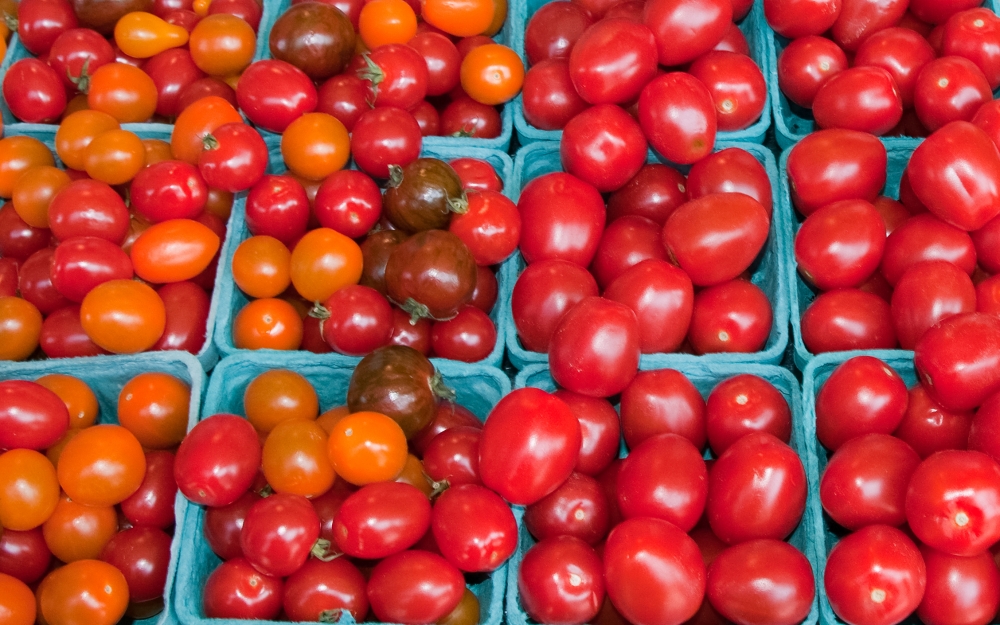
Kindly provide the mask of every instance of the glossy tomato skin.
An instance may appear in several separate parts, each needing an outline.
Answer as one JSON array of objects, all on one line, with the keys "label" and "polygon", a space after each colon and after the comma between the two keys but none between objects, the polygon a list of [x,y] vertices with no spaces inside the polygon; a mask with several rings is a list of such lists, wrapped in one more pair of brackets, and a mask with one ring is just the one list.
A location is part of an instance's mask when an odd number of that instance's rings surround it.
[{"label": "glossy tomato skin", "polygon": [[901,347],[905,349],[912,349],[924,332],[939,321],[953,315],[976,310],[976,290],[969,276],[956,266],[945,261],[925,261],[914,265],[907,270],[898,281],[892,295],[891,305],[895,330]]},{"label": "glossy tomato skin", "polygon": [[246,217],[249,230],[254,235],[270,235],[288,245],[296,241],[306,232],[310,211],[310,204],[305,190],[297,180],[287,175],[274,176],[266,175],[249,190],[246,200]]},{"label": "glossy tomato skin", "polygon": [[659,623],[681,624],[698,612],[704,593],[706,579],[705,566],[697,545],[687,534],[669,522],[653,518],[636,518],[623,521],[610,532],[604,548],[604,569],[608,596],[625,619],[637,625],[653,625]]},{"label": "glossy tomato skin", "polygon": [[129,599],[133,602],[141,602],[150,601],[162,597],[167,577],[167,570],[170,558],[171,537],[161,529],[148,527],[133,527],[117,534],[110,540],[101,553],[101,559],[112,564],[124,573],[129,590]]},{"label": "glossy tomato skin", "polygon": [[638,96],[644,86],[656,73],[656,42],[651,30],[643,24],[624,18],[600,20],[584,32],[569,55],[569,70],[573,85],[580,96],[590,104],[614,104],[632,101]]},{"label": "glossy tomato skin", "polygon": [[580,423],[582,437],[580,452],[575,471],[588,475],[595,476],[603,471],[617,456],[620,444],[621,430],[618,414],[607,400],[587,396],[560,389],[553,394],[566,402]]},{"label": "glossy tomato skin", "polygon": [[642,127],[623,109],[615,104],[598,104],[587,109],[572,118],[565,126],[560,144],[561,163],[567,172],[593,185],[601,192],[612,192],[623,186],[646,162],[647,146]]},{"label": "glossy tomato skin", "polygon": [[351,153],[358,168],[372,176],[379,178],[389,178],[388,165],[393,164],[404,166],[419,156],[422,144],[420,128],[412,114],[399,108],[385,106],[362,113],[353,127],[351,138]]},{"label": "glossy tomato skin", "polygon": [[918,75],[915,86],[914,99],[914,108],[921,124],[929,130],[934,131],[952,121],[970,121],[983,104],[992,100],[992,93],[989,82],[982,72],[973,62],[959,56],[945,56],[927,63]]},{"label": "glossy tomato skin", "polygon": [[188,433],[177,452],[174,473],[179,489],[191,501],[202,505],[221,506],[234,502],[250,487],[256,477],[261,461],[261,446],[254,428],[246,419],[230,414],[219,414],[203,419]]},{"label": "glossy tomato skin", "polygon": [[793,449],[772,435],[765,432],[756,432],[745,436],[731,446],[716,460],[709,475],[708,521],[714,533],[729,545],[757,538],[770,538],[781,540],[787,537],[799,523],[805,507],[806,486],[804,469],[801,461]]},{"label": "glossy tomato skin", "polygon": [[998,395],[993,395],[978,410],[972,420],[968,438],[968,449],[985,453],[994,459],[1000,461],[1000,405]]},{"label": "glossy tomato skin", "polygon": [[879,359],[871,356],[855,356],[838,366],[820,388],[816,398],[816,425],[817,437],[827,449],[834,451],[849,440],[859,435],[871,433],[891,434],[901,422],[907,406],[908,396],[906,386],[899,374]]},{"label": "glossy tomato skin", "polygon": [[970,430],[973,424],[973,415],[972,411],[960,412],[946,410],[930,397],[924,385],[918,384],[910,388],[907,409],[903,419],[893,435],[909,444],[923,459],[937,451],[948,449],[976,448],[970,437]]},{"label": "glossy tomato skin", "polygon": [[290,63],[276,59],[264,59],[251,64],[242,74],[236,89],[236,98],[240,108],[254,124],[272,132],[281,132],[295,119],[316,109],[318,102],[317,90],[313,83],[303,71]]},{"label": "glossy tomato skin", "polygon": [[841,289],[822,293],[813,300],[801,317],[802,338],[807,349],[814,354],[855,349],[891,349],[897,345],[889,303],[877,295],[857,289]]},{"label": "glossy tomato skin", "polygon": [[394,555],[381,561],[372,571],[368,583],[368,596],[373,613],[380,621],[413,624],[434,622],[446,615],[457,605],[465,589],[464,578],[460,571],[439,555],[419,550],[408,550]]},{"label": "glossy tomato skin", "polygon": [[727,148],[713,153],[693,164],[689,172],[685,186],[688,201],[713,193],[743,193],[758,201],[764,208],[770,219],[773,203],[773,189],[767,173],[762,163],[747,151],[740,148]]},{"label": "glossy tomato skin", "polygon": [[19,120],[29,123],[42,123],[56,120],[62,113],[66,106],[66,90],[58,74],[46,63],[34,58],[26,58],[15,62],[8,70],[3,79],[3,96],[11,111]]},{"label": "glossy tomato skin", "polygon": [[917,616],[927,625],[942,625],[946,623],[956,623],[964,625],[979,625],[991,622],[1000,604],[1000,570],[989,550],[973,556],[954,556],[923,546],[921,552],[927,570],[927,585],[924,598],[917,610]]},{"label": "glossy tomato skin", "polygon": [[705,403],[697,389],[683,373],[674,369],[660,369],[639,372],[622,393],[620,408],[622,431],[626,444],[632,449],[648,438],[663,433],[679,434],[692,442],[697,449],[702,449],[706,443]]},{"label": "glossy tomato skin", "polygon": [[57,291],[72,302],[80,303],[92,288],[106,281],[118,279],[127,280],[133,277],[132,264],[127,255],[116,245],[106,240],[95,237],[78,237],[66,240],[56,247],[51,268],[51,279]]},{"label": "glossy tomato skin", "polygon": [[266,575],[285,577],[297,571],[307,559],[320,532],[320,523],[318,515],[305,497],[286,493],[277,493],[253,503],[247,513],[240,537],[241,544],[244,555],[254,568]]},{"label": "glossy tomato skin", "polygon": [[518,588],[523,609],[533,619],[543,622],[588,622],[597,615],[605,595],[605,584],[601,567],[601,560],[592,548],[580,539],[572,536],[558,536],[539,541],[524,554],[518,573]]},{"label": "glossy tomato skin", "polygon": [[693,285],[689,276],[681,269],[663,260],[648,258],[621,272],[604,290],[603,297],[627,306],[635,313],[639,326],[640,352],[645,353],[673,352],[680,347],[688,330],[694,307]]},{"label": "glossy tomato skin", "polygon": [[766,99],[766,85],[762,71],[749,56],[735,52],[713,50],[695,60],[689,68],[689,72],[704,83],[712,94],[717,116],[717,126],[719,131],[735,131],[749,127],[759,119],[764,111]]},{"label": "glossy tomato skin", "polygon": [[[106,183],[89,179],[80,179],[72,182],[61,190],[52,200],[49,206],[49,224],[53,234],[59,241],[76,236],[96,236],[120,245],[125,241],[130,225],[129,212],[123,199]],[[17,257],[14,249],[8,254]]]},{"label": "glossy tomato skin", "polygon": [[239,557],[223,563],[211,573],[205,584],[203,596],[203,607],[206,615],[210,618],[234,618],[273,619],[281,612],[284,584],[282,579],[263,574],[256,570],[245,558]]},{"label": "glossy tomato skin", "polygon": [[904,108],[912,108],[916,83],[920,70],[936,57],[934,50],[922,36],[910,29],[899,27],[891,27],[873,34],[864,41],[858,49],[854,61],[855,65],[881,67],[891,74],[899,91]]},{"label": "glossy tomato skin", "polygon": [[911,217],[901,224],[887,237],[880,267],[880,272],[893,287],[908,268],[919,262],[936,260],[947,261],[971,275],[975,268],[978,256],[974,241],[965,231],[944,222],[930,214],[919,214]]},{"label": "glossy tomato skin", "polygon": [[610,518],[610,508],[609,503],[599,482],[594,478],[575,471],[558,489],[546,497],[525,509],[524,526],[536,540],[562,535],[574,536],[591,545],[596,544],[604,538],[609,530]]},{"label": "glossy tomato skin", "polygon": [[514,552],[517,546],[517,523],[508,505],[494,492],[480,485],[467,484],[448,489],[435,501],[431,521],[431,530],[442,555],[460,570],[466,572],[491,572],[501,566]]},{"label": "glossy tomato skin", "polygon": [[841,11],[831,30],[832,39],[836,42],[846,51],[856,51],[861,44],[866,38],[883,29],[894,25],[901,19],[907,8],[908,3],[904,0],[889,0],[879,3],[860,2],[856,0],[844,0]]},{"label": "glossy tomato skin", "polygon": [[691,164],[712,152],[718,127],[714,104],[711,93],[703,83],[691,75],[683,72],[672,72],[657,76],[644,87],[639,97],[638,108],[638,118],[644,134],[652,147],[667,160],[679,164]]},{"label": "glossy tomato skin", "polygon": [[157,291],[164,303],[166,314],[166,324],[163,333],[151,350],[183,350],[196,355],[202,348],[205,342],[211,302],[207,293],[197,284],[187,281],[167,283]]},{"label": "glossy tomato skin", "polygon": [[579,96],[572,83],[568,61],[564,59],[546,59],[528,69],[522,88],[522,102],[526,121],[534,127],[544,130],[560,130],[575,116],[587,108],[588,103]]},{"label": "glossy tomato skin", "polygon": [[207,200],[208,188],[203,177],[193,165],[177,160],[160,161],[145,168],[133,179],[130,188],[131,205],[137,213],[155,223],[173,219],[194,219],[203,211]]},{"label": "glossy tomato skin", "polygon": [[880,67],[867,66],[849,68],[829,78],[818,90],[812,104],[812,109],[817,125],[821,128],[841,128],[881,135],[895,127],[902,117],[903,109],[901,97],[891,75]]},{"label": "glossy tomato skin", "polygon": [[760,287],[746,280],[737,279],[702,289],[694,298],[690,325],[687,337],[693,351],[698,354],[729,352],[747,353],[760,351],[764,348],[770,335],[773,323],[773,310],[768,297]]},{"label": "glossy tomato skin", "polygon": [[777,77],[781,91],[792,102],[803,107],[810,108],[820,87],[831,77],[849,67],[848,61],[844,52],[837,44],[826,38],[816,35],[809,35],[791,41],[780,54],[778,61],[778,73]]},{"label": "glossy tomato skin", "polygon": [[699,450],[687,439],[679,435],[666,433],[651,437],[634,447],[623,463],[617,478],[617,505],[624,518],[643,517],[659,518],[670,522],[685,531],[690,531],[702,516],[708,494],[708,472]]},{"label": "glossy tomato skin", "polygon": [[706,596],[712,606],[726,618],[736,623],[772,623],[776,625],[791,625],[801,622],[809,613],[815,593],[815,582],[809,561],[798,549],[785,542],[767,539],[745,542],[722,551],[709,566],[707,573]]},{"label": "glossy tomato skin", "polygon": [[791,412],[786,399],[777,388],[765,379],[752,374],[739,374],[722,381],[712,389],[706,401],[706,425],[708,442],[716,456],[720,455],[744,435],[753,431],[767,431],[785,443],[789,442],[791,434]]},{"label": "glossy tomato skin", "polygon": [[966,313],[951,317],[934,326],[924,333],[915,346],[914,362],[919,377],[933,399],[949,410],[969,410],[977,407],[1000,388],[1000,372],[997,368],[1000,364],[1000,320],[985,313]]},{"label": "glossy tomato skin", "polygon": [[788,155],[787,168],[791,195],[794,206],[803,214],[807,216],[822,206],[834,201],[850,199],[863,199],[872,202],[885,186],[887,157],[885,148],[881,142],[870,134],[844,129],[828,129],[812,133],[793,147]]},{"label": "glossy tomato skin", "polygon": [[644,260],[651,259],[666,261],[667,256],[660,239],[662,226],[644,217],[633,215],[626,215],[608,224],[603,233],[594,259],[590,268],[602,289],[606,289],[612,281],[633,266]]},{"label": "glossy tomato skin", "polygon": [[820,35],[829,29],[837,19],[842,8],[842,0],[767,0],[763,5],[765,17],[769,25],[774,31],[782,36],[792,40],[812,35]]},{"label": "glossy tomato skin", "polygon": [[943,55],[955,55],[971,60],[983,73],[989,82],[990,90],[1000,86],[1000,68],[996,45],[1000,37],[1000,21],[995,14],[987,9],[976,8],[955,13],[945,23],[941,47]]},{"label": "glossy tomato skin", "polygon": [[0,439],[0,447],[7,449],[16,449],[20,448],[42,450],[54,445],[63,435],[69,426],[69,413],[65,405],[58,395],[37,383],[19,380],[7,380],[0,383],[0,395],[3,399],[1,403],[0,422],[4,425]]},{"label": "glossy tomato skin", "polygon": [[340,610],[348,610],[357,621],[363,620],[368,611],[368,603],[365,578],[355,565],[344,557],[325,562],[317,559],[309,559],[301,569],[287,579],[284,590],[283,603],[284,612],[289,619],[300,621],[315,621],[321,618],[324,613]]},{"label": "glossy tomato skin", "polygon": [[549,348],[549,363],[552,376],[560,386],[569,390],[594,397],[607,397],[621,392],[634,377],[638,369],[640,354],[638,321],[634,312],[626,306],[604,298],[588,297],[569,310],[556,325]]},{"label": "glossy tomato skin", "polygon": [[547,352],[552,335],[562,315],[585,297],[597,296],[599,292],[597,283],[592,274],[579,264],[559,259],[538,261],[528,266],[515,283],[511,303],[514,321],[522,345],[529,351]]},{"label": "glossy tomato skin", "polygon": [[532,15],[528,22],[525,33],[525,54],[530,65],[535,65],[547,59],[557,58],[568,59],[573,47],[582,34],[595,20],[587,9],[576,3],[560,0],[544,4]]},{"label": "glossy tomato skin", "polygon": [[555,172],[534,178],[523,188],[518,203],[518,209],[521,214],[522,226],[519,248],[528,264],[547,259],[559,258],[573,262],[585,267],[589,265],[596,251],[606,220],[603,198],[595,187],[568,173]]},{"label": "glossy tomato skin", "polygon": [[173,505],[177,491],[177,485],[173,475],[175,455],[169,451],[151,451],[146,453],[146,472],[139,489],[120,504],[124,516],[135,527],[153,527],[164,529],[173,525],[175,520]]},{"label": "glossy tomato skin", "polygon": [[[492,410],[486,420],[479,446],[479,467],[483,483],[512,503],[518,505],[529,505],[555,490],[571,474],[579,453],[581,436],[579,422],[564,402],[549,394],[534,388],[523,388],[508,394]],[[526,425],[520,417],[528,411],[537,417]]]},{"label": "glossy tomato skin", "polygon": [[805,279],[821,290],[856,287],[866,280],[879,266],[885,243],[885,224],[873,205],[863,200],[846,200],[829,204],[810,214],[796,233],[795,244],[795,253],[798,269]]},{"label": "glossy tomato skin", "polygon": [[[628,183],[609,196],[607,203],[608,223],[627,215],[635,215],[647,218],[662,226],[669,214],[690,197],[686,195],[687,185],[684,175],[675,169],[658,163],[646,163]],[[703,163],[709,159],[704,159],[698,163]]]},{"label": "glossy tomato skin", "polygon": [[969,122],[955,121],[944,126],[929,137],[915,149],[907,167],[910,182],[917,197],[930,211],[944,221],[962,229],[971,231],[981,228],[1000,212],[1000,153],[987,134]]},{"label": "glossy tomato skin", "polygon": [[645,4],[642,21],[652,30],[656,40],[659,64],[666,66],[676,66],[689,62],[713,48],[725,35],[733,18],[733,3],[723,0],[656,0]]},{"label": "glossy tomato skin", "polygon": [[915,610],[923,597],[926,585],[926,568],[919,551],[910,538],[900,530],[884,525],[871,525],[841,539],[829,553],[824,574],[825,588],[833,611],[843,620],[859,625],[889,625],[900,622]]},{"label": "glossy tomato skin", "polygon": [[358,558],[373,559],[382,558],[407,548],[416,543],[430,527],[431,515],[431,505],[426,496],[412,485],[395,482],[379,482],[366,485],[345,499],[333,520],[333,532],[338,548],[346,554]]},{"label": "glossy tomato skin", "polygon": [[977,451],[947,450],[931,455],[919,465],[911,478],[906,497],[906,517],[910,528],[924,544],[952,555],[969,556],[982,552],[1000,539],[1000,464],[985,454]]}]

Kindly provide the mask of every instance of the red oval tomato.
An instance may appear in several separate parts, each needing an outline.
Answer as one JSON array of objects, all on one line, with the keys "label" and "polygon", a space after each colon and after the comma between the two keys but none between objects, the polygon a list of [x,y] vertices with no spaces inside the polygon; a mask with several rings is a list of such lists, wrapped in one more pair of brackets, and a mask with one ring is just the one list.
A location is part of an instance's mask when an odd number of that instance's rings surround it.
[{"label": "red oval tomato", "polygon": [[[672,72],[658,76],[645,85],[640,95],[638,105],[638,118],[643,131],[651,146],[662,156],[669,161],[680,164],[693,163],[709,154],[714,146],[717,128],[717,118],[711,93],[703,83],[692,75],[682,72]],[[647,12],[653,4],[647,4]]]},{"label": "red oval tomato", "polygon": [[590,546],[578,538],[570,536],[557,536],[540,541],[525,552],[519,568],[517,581],[521,606],[527,615],[538,622],[590,622],[599,612],[605,593],[605,586],[601,566],[601,560]]},{"label": "red oval tomato", "polygon": [[850,199],[862,199],[872,202],[885,186],[887,158],[886,149],[878,139],[867,133],[841,129],[819,130],[808,135],[790,150],[787,161],[788,180],[793,204],[806,217],[820,207],[834,201]]},{"label": "red oval tomato", "polygon": [[891,74],[880,67],[870,66],[856,66],[837,73],[826,80],[817,92],[812,103],[812,109],[817,125],[822,129],[837,128],[854,130],[879,135],[889,132],[902,119],[903,107],[901,97]]},{"label": "red oval tomato", "polygon": [[174,474],[179,489],[189,500],[200,505],[221,506],[234,502],[250,487],[256,477],[261,461],[261,447],[256,431],[246,419],[230,414],[216,414],[203,419],[188,433],[178,449],[175,461]]},{"label": "red oval tomato", "polygon": [[733,19],[733,3],[725,0],[654,0],[646,3],[643,13],[643,21],[655,34],[659,64],[666,66],[675,66],[687,63],[709,51],[724,37]]}]

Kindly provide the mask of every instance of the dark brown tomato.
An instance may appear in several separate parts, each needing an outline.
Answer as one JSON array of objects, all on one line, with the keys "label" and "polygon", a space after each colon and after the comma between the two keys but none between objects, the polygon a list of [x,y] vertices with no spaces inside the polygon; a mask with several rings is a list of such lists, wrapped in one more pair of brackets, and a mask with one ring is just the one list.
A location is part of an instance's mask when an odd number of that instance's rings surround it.
[{"label": "dark brown tomato", "polygon": [[382,230],[370,234],[361,245],[363,260],[362,273],[359,284],[376,289],[383,294],[387,294],[385,280],[385,270],[388,259],[393,249],[407,238],[407,234],[399,230]]},{"label": "dark brown tomato", "polygon": [[72,0],[73,9],[81,25],[89,27],[104,35],[108,35],[112,33],[116,24],[120,18],[126,14],[133,12],[149,11],[153,0]]},{"label": "dark brown tomato", "polygon": [[349,18],[334,6],[318,2],[304,2],[292,6],[277,19],[270,33],[269,45],[272,56],[296,66],[314,80],[323,80],[341,72],[351,60],[355,50],[356,35]]},{"label": "dark brown tomato", "polygon": [[419,158],[404,167],[389,165],[390,178],[383,199],[383,212],[392,224],[402,230],[413,233],[426,230],[447,228],[453,213],[464,213],[469,207],[460,179],[454,169],[444,161],[436,158]]},{"label": "dark brown tomato", "polygon": [[462,306],[469,302],[475,289],[478,274],[474,257],[465,244],[454,234],[441,230],[427,230],[416,234],[398,245],[390,254],[385,271],[386,286],[389,298],[415,318],[428,317],[437,320],[447,320],[454,317]]},{"label": "dark brown tomato", "polygon": [[398,422],[409,439],[429,424],[435,416],[438,399],[451,394],[432,364],[425,356],[413,348],[396,345],[391,345],[374,350],[360,361],[351,377],[348,389],[347,402],[350,412],[374,411],[388,416]]}]

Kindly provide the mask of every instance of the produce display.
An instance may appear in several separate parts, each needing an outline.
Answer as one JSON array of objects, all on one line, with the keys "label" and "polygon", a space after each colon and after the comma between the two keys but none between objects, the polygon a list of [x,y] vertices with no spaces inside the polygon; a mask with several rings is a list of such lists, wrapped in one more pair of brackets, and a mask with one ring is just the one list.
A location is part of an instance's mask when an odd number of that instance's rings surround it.
[{"label": "produce display", "polygon": [[1000,615],[1000,191],[1000,21],[995,0],[474,0],[0,0],[0,570],[0,625],[209,625],[247,621],[493,625],[995,625]]}]

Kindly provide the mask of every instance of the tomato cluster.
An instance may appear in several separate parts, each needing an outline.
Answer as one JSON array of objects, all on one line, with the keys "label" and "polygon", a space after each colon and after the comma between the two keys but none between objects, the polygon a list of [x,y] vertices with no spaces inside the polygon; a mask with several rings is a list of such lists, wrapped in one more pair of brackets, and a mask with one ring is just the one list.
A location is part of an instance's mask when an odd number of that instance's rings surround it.
[{"label": "tomato cluster", "polygon": [[[648,143],[671,162],[690,164],[710,153],[718,131],[744,130],[765,114],[767,89],[762,71],[750,57],[746,38],[735,23],[745,18],[753,2],[716,0],[606,1],[560,0],[543,4],[530,16],[524,34],[524,54],[530,66],[525,78],[522,98],[524,117],[530,126],[543,130],[563,130],[562,141],[580,145],[579,152],[587,152],[586,146],[626,143],[635,157],[622,169],[620,163],[605,166],[628,179],[643,161]],[[658,70],[660,65],[673,69],[668,74]]]},{"label": "tomato cluster", "polygon": [[[486,419],[479,448],[482,480],[512,502],[525,505],[520,550],[515,558],[519,604],[511,605],[539,623],[627,622],[642,625],[695,622],[799,624],[810,612],[815,598],[814,574],[806,555],[785,541],[798,526],[806,507],[807,489],[804,463],[788,444],[793,437],[792,413],[784,396],[771,382],[754,374],[702,374],[691,379],[676,369],[643,370],[622,394],[618,414],[610,402],[561,389],[549,393],[534,387],[519,388],[503,399]],[[553,388],[544,371],[535,366],[518,380]],[[487,470],[488,462],[503,456],[508,461],[502,471]],[[764,372],[787,385],[791,378],[777,368]],[[547,416],[526,422],[518,418],[526,411]],[[797,533],[797,545],[806,545],[810,527]],[[630,450],[626,457],[617,458],[622,438]],[[707,443],[715,459],[706,461],[701,454]],[[705,400],[698,388],[709,391]]]},{"label": "tomato cluster", "polygon": [[[803,283],[818,293],[801,314],[801,335],[805,347],[813,353],[855,349],[902,348],[912,350],[927,329],[954,314],[977,311],[995,313],[998,308],[996,232],[1000,231],[1000,156],[989,131],[966,121],[944,125],[918,146],[888,154],[884,145],[870,134],[841,129],[820,130],[808,136],[787,152],[787,175],[791,202],[804,218],[795,237],[795,260]],[[887,166],[896,172],[902,169],[897,200],[885,196]]]},{"label": "tomato cluster", "polygon": [[[523,225],[519,248],[527,265],[514,284],[511,302],[513,320],[521,346],[530,351],[547,353],[554,378],[567,389],[602,397],[620,392],[633,376],[641,354],[687,351],[695,354],[761,351],[771,334],[773,313],[767,294],[749,279],[771,233],[772,189],[764,166],[748,151],[733,146],[695,162],[687,176],[662,164],[645,164],[627,184],[604,200],[597,188],[569,172],[549,172],[529,180],[517,201]],[[606,334],[621,337],[620,342],[600,338]]]},{"label": "tomato cluster", "polygon": [[153,371],[132,376],[117,392],[117,411],[102,414],[97,395],[85,381],[69,374],[51,373],[33,380],[7,380],[0,382],[0,450],[0,549],[0,611],[11,623],[33,623],[37,617],[47,623],[87,623],[113,625],[126,615],[137,619],[153,617],[161,611],[174,531],[174,505],[177,486],[174,477],[174,451],[187,429],[192,387],[172,374]]},{"label": "tomato cluster", "polygon": [[[207,506],[200,525],[204,540],[221,561],[204,582],[201,614],[210,618],[246,618],[318,621],[322,616],[347,611],[360,623],[370,612],[378,621],[404,623],[449,623],[475,625],[480,619],[478,598],[466,585],[466,574],[472,583],[503,565],[517,545],[517,525],[510,507],[479,480],[478,442],[483,425],[476,415],[459,405],[430,361],[411,348],[398,346],[375,350],[351,372],[346,394],[317,385],[296,371],[258,367],[235,402],[247,418],[221,413],[205,418],[190,431],[178,450],[175,471],[180,491],[193,502]],[[342,404],[322,411],[318,391]],[[312,377],[317,370],[304,365],[303,370]]]},{"label": "tomato cluster", "polygon": [[[1000,572],[995,552],[1000,536],[1000,416],[996,379],[979,393],[968,381],[974,376],[963,363],[963,348],[922,341],[918,346],[917,383],[908,388],[900,372],[913,379],[913,366],[907,357],[892,357],[890,363],[868,355],[830,361],[808,368],[806,387],[815,390],[816,436],[827,452],[819,454],[822,473],[820,496],[835,543],[827,556],[824,574],[825,591],[835,615],[850,625],[894,625],[914,613],[926,625],[954,624],[983,625],[993,621],[1000,603]],[[945,366],[967,383],[962,389],[936,383]],[[938,367],[931,378],[925,370],[930,356]],[[1000,355],[993,344],[991,358]]]},{"label": "tomato cluster", "polygon": [[236,247],[230,263],[237,288],[253,299],[238,312],[232,324],[232,340],[235,348],[303,350],[361,356],[387,343],[409,345],[428,355],[470,362],[483,360],[494,352],[498,331],[489,315],[498,297],[498,282],[493,268],[513,253],[520,235],[520,217],[514,203],[502,194],[503,182],[487,161],[469,158],[446,161],[428,156],[390,165],[385,194],[368,174],[355,170],[340,170],[305,187],[292,175],[267,175],[249,191],[246,203],[246,224],[249,236]]},{"label": "tomato cluster", "polygon": [[881,135],[926,136],[952,121],[972,121],[974,117],[996,118],[999,110],[992,93],[1000,84],[1000,60],[995,51],[1000,42],[1000,17],[977,1],[938,2],[925,0],[843,3],[839,0],[764,0],[765,17],[776,34],[789,41],[777,55],[777,83],[788,102],[780,112],[812,118],[818,128],[845,128]]}]

